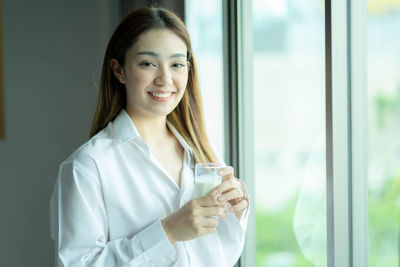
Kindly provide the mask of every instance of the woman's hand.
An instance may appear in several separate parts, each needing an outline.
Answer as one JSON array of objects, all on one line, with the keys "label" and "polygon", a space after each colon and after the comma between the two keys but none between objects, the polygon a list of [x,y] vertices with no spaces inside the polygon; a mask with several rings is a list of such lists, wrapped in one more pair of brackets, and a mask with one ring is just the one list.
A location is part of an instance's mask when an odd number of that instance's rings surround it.
[{"label": "woman's hand", "polygon": [[229,166],[222,169],[219,173],[219,175],[223,176],[223,182],[212,191],[211,195],[219,195],[218,199],[220,202],[224,202],[228,201],[231,205],[228,211],[234,212],[238,219],[240,220],[244,210],[248,207],[248,198],[247,198],[241,183],[238,179],[234,177],[234,171],[233,167]]},{"label": "woman's hand", "polygon": [[216,231],[219,222],[217,218],[213,218],[210,216],[218,216],[221,218],[226,218],[226,213],[225,209],[226,203],[222,203],[217,199],[217,195],[208,195],[204,197],[191,200],[175,212],[161,221],[165,231],[169,239],[172,244],[179,241],[190,240]]}]

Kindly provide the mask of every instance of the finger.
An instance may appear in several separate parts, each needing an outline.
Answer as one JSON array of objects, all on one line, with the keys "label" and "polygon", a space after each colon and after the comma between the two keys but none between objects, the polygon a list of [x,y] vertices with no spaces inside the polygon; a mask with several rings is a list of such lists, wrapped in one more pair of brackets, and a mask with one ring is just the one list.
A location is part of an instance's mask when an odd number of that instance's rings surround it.
[{"label": "finger", "polygon": [[247,199],[243,199],[243,200],[238,203],[238,204],[233,206],[229,208],[229,211],[236,213],[245,209],[248,207],[248,203]]},{"label": "finger", "polygon": [[226,180],[216,187],[211,191],[211,195],[218,195],[239,187],[241,186],[240,182],[239,182],[235,179],[229,179],[227,180]]},{"label": "finger", "polygon": [[218,200],[221,202],[225,201],[229,201],[240,198],[244,197],[244,193],[242,189],[243,188],[236,188],[234,189],[222,194],[222,195],[218,197]]},{"label": "finger", "polygon": [[207,228],[216,228],[218,226],[219,222],[219,220],[215,218],[210,217],[208,218],[204,218],[203,224],[202,227]]},{"label": "finger", "polygon": [[197,202],[200,207],[206,207],[221,206],[225,206],[225,203],[220,203],[222,202],[218,201],[218,197],[216,194],[215,196],[211,195],[206,195],[206,196],[196,199]]},{"label": "finger", "polygon": [[221,206],[217,206],[213,207],[208,207],[202,208],[199,214],[205,217],[210,217],[215,216],[224,217],[226,216],[226,212],[225,207]]},{"label": "finger", "polygon": [[219,171],[218,174],[219,175],[223,177],[223,179],[227,179],[235,177],[234,176],[234,168],[232,166],[228,166],[224,168]]}]

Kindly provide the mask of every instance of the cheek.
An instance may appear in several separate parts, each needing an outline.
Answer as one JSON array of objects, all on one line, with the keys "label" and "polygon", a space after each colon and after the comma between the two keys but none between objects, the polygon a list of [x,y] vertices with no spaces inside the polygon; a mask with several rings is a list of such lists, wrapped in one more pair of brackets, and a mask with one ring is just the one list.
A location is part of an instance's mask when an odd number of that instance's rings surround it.
[{"label": "cheek", "polygon": [[127,76],[126,84],[125,85],[128,97],[136,97],[134,98],[140,97],[149,85],[150,82],[151,84],[151,78],[150,80],[149,75],[144,74],[146,73],[135,72],[135,73]]},{"label": "cheek", "polygon": [[139,71],[135,71],[128,77],[127,81],[131,86],[132,87],[140,87],[148,83],[150,79],[146,73],[143,73]]},{"label": "cheek", "polygon": [[180,75],[177,79],[177,81],[179,85],[179,89],[183,90],[187,88],[186,87],[188,82],[188,74],[182,74],[184,75]]}]

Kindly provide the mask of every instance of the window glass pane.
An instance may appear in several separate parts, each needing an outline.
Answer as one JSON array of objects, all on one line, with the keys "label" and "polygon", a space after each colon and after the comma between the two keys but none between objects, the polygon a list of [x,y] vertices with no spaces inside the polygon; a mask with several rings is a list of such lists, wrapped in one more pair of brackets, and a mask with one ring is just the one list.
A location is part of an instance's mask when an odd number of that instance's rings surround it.
[{"label": "window glass pane", "polygon": [[224,160],[224,118],[223,113],[224,109],[223,86],[223,54],[222,50],[223,46],[222,23],[222,1],[208,0],[185,0],[185,11],[186,25],[190,34],[195,58],[197,62],[200,86],[202,93],[202,97],[205,117],[205,121],[209,138],[219,156]]},{"label": "window glass pane", "polygon": [[367,22],[368,50],[367,59],[368,63],[367,72],[368,81],[369,165],[369,260],[371,267],[390,266],[399,266],[399,244],[400,240],[399,229],[400,221],[399,217],[400,201],[400,96],[400,1],[384,0],[368,0],[367,5]]},{"label": "window glass pane", "polygon": [[324,8],[322,0],[253,0],[254,60],[253,66],[254,102],[255,185],[257,249],[257,266],[274,267],[287,267],[326,266],[326,207],[325,186],[326,182],[325,163],[325,73]]}]

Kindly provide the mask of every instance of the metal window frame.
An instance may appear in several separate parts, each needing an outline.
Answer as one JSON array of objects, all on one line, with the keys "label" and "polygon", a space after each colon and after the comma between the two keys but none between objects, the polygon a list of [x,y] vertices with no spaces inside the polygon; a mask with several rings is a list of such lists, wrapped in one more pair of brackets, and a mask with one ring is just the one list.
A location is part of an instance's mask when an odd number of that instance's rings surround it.
[{"label": "metal window frame", "polygon": [[[224,54],[224,79],[225,133],[225,150],[226,160],[235,168],[237,176],[245,181],[251,199],[254,195],[253,154],[253,119],[252,68],[253,64],[252,59],[253,52],[252,23],[252,1],[239,0],[235,1],[223,0],[222,4],[223,16]],[[254,201],[250,201],[250,210],[244,251],[240,260],[236,266],[256,266],[256,235],[255,212]]]},{"label": "metal window frame", "polygon": [[[325,0],[326,74],[326,160],[327,176],[326,180],[327,198],[327,263],[329,267],[368,266],[368,204],[367,153],[368,149],[367,134],[366,46],[365,30],[366,0]],[[224,27],[225,98],[226,130],[226,154],[228,159],[248,185],[250,195],[254,195],[253,163],[252,78],[252,36],[251,1],[240,0],[232,1],[224,0],[223,5]],[[254,206],[251,209],[246,246],[241,262],[242,266],[255,266],[256,245]]]},{"label": "metal window frame", "polygon": [[363,266],[369,266],[369,235],[368,204],[368,115],[367,107],[368,105],[367,74],[367,50],[366,27],[366,17],[367,11],[366,4],[366,0],[349,0],[348,6],[349,10],[349,36],[350,63],[351,111],[351,121],[352,129],[351,133],[352,141],[351,145],[352,157],[352,219],[352,262],[354,267]]},{"label": "metal window frame", "polygon": [[349,148],[351,141],[350,108],[349,89],[348,27],[347,0],[325,0],[325,7],[326,65],[326,184],[327,218],[327,262],[329,267],[339,266],[343,267],[347,267],[351,266],[350,254],[351,248],[350,240],[351,228],[351,211],[349,203],[351,200],[350,168],[351,170],[351,152]]},{"label": "metal window frame", "polygon": [[238,3],[238,11],[237,13],[239,26],[238,27],[238,81],[239,127],[238,131],[239,139],[239,164],[238,162],[240,176],[246,182],[247,188],[251,197],[247,231],[246,244],[241,262],[241,266],[256,266],[256,231],[255,208],[255,201],[254,167],[254,139],[253,92],[253,31],[252,8],[252,1],[240,0]]},{"label": "metal window frame", "polygon": [[366,0],[325,0],[326,24],[326,130],[327,202],[327,241],[328,257],[327,262],[329,267],[368,266],[368,187],[367,168],[368,164],[367,119],[366,60],[366,40],[365,36]]},{"label": "metal window frame", "polygon": [[240,172],[239,161],[239,137],[238,133],[239,129],[239,122],[238,118],[240,113],[239,111],[238,94],[238,85],[239,81],[238,77],[239,73],[238,64],[238,27],[237,12],[238,10],[236,1],[222,0],[223,32],[223,62],[224,84],[224,100],[225,128],[225,154],[226,162],[231,164],[235,168],[236,172]]}]

